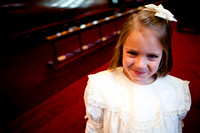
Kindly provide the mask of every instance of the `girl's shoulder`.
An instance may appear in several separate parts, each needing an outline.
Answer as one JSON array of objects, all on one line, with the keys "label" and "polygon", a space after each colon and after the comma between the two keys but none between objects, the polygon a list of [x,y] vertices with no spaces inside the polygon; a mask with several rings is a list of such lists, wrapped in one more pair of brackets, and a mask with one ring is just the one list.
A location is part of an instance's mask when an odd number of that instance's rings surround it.
[{"label": "girl's shoulder", "polygon": [[[120,97],[123,89],[121,85],[119,84],[120,80],[120,72],[118,71],[118,74],[116,71],[104,70],[106,71],[102,71],[95,74],[92,74],[88,76],[89,78],[87,86],[85,91],[86,93],[85,97],[87,97],[89,103],[97,107],[106,108],[117,112],[120,101]],[[117,69],[118,70],[119,70],[119,68]]]},{"label": "girl's shoulder", "polygon": [[112,77],[113,73],[112,72],[108,70],[103,70],[105,71],[101,71],[94,74],[91,74],[87,77],[92,78],[99,78],[106,77],[107,78]]},{"label": "girl's shoulder", "polygon": [[172,112],[180,114],[189,110],[191,105],[191,97],[189,89],[189,84],[190,82],[186,80],[183,80],[179,78],[169,75],[163,78],[159,78],[158,83],[157,81],[158,91],[159,92],[161,99],[161,103],[162,101],[163,106],[167,111],[172,113]]},{"label": "girl's shoulder", "polygon": [[89,80],[91,80],[97,84],[97,83],[101,83],[102,86],[102,82],[104,84],[113,84],[111,85],[115,84],[114,82],[120,78],[124,78],[121,76],[123,72],[123,68],[122,67],[118,67],[115,71],[106,70],[93,74],[91,74],[87,77],[89,77]]},{"label": "girl's shoulder", "polygon": [[165,76],[167,77],[160,78],[157,80],[157,84],[156,85],[158,89],[161,93],[161,94],[165,94],[168,98],[169,95],[171,98],[172,99],[174,95],[174,99],[177,100],[177,97],[182,98],[183,98],[184,100],[185,96],[189,96],[190,94],[189,88],[189,84],[190,82],[186,80],[183,80],[179,78],[169,75]]},{"label": "girl's shoulder", "polygon": [[178,89],[179,88],[180,89],[184,89],[182,88],[188,87],[190,82],[186,80],[183,80],[179,78],[169,75],[165,76],[167,77],[158,78],[157,84],[164,87],[170,87]]},{"label": "girl's shoulder", "polygon": [[181,79],[177,77],[171,75],[168,75],[162,79],[165,80],[167,82],[169,82],[177,84],[181,84],[185,82],[189,82],[189,81]]}]

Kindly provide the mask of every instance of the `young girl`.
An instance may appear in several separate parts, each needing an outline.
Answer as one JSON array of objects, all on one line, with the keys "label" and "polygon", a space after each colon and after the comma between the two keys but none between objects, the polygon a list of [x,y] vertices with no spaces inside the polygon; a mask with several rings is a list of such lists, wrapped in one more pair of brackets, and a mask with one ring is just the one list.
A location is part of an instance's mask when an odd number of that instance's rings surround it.
[{"label": "young girl", "polygon": [[190,108],[191,104],[191,99],[188,86],[189,82],[181,80],[181,79],[168,75],[172,67],[171,42],[171,30],[169,21],[176,21],[171,13],[160,5],[158,6],[151,4],[145,6],[143,9],[131,15],[123,26],[118,42],[114,50],[114,55],[110,63],[109,70],[103,71],[89,76],[89,80],[86,88],[84,97],[86,109],[86,118],[88,118],[86,126],[86,132],[93,133],[99,132],[110,133],[178,133],[182,132],[183,120]]}]

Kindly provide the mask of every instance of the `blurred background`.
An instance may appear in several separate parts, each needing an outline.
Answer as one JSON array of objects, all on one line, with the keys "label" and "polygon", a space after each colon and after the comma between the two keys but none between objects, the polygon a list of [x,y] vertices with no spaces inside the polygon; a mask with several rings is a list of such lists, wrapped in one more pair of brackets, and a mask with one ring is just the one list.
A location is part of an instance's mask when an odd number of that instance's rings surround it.
[{"label": "blurred background", "polygon": [[191,80],[190,89],[192,96],[193,103],[190,111],[184,121],[185,122],[184,133],[200,133],[200,107],[200,95],[199,91],[200,87],[199,83],[200,73],[200,58],[199,54],[200,48],[200,21],[198,17],[199,11],[197,5],[197,1],[193,0],[188,1],[186,0],[0,0],[0,103],[1,107],[0,120],[0,132],[57,132],[84,132],[86,119],[84,119],[85,109],[83,99],[84,90],[87,83],[87,75],[107,69],[109,61],[112,56],[112,52],[117,40],[122,26],[124,22],[131,13],[135,12],[143,5],[152,3],[157,4],[161,4],[172,12],[178,21],[171,23],[173,32],[172,45],[174,64],[171,74],[186,80]]}]

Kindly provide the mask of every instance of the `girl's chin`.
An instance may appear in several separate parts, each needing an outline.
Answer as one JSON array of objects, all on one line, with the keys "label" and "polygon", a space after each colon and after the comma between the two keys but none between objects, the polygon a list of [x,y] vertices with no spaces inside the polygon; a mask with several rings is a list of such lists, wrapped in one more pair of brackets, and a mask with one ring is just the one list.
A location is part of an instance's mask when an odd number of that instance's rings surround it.
[{"label": "girl's chin", "polygon": [[135,82],[133,83],[141,84],[145,84],[147,82],[142,78],[137,78],[139,77],[135,78],[131,78],[131,81]]},{"label": "girl's chin", "polygon": [[128,73],[124,70],[125,75],[133,82],[137,84],[148,84],[153,82],[154,80],[154,79],[151,75],[150,78],[146,72],[141,73],[137,73],[136,71],[136,73],[133,71],[128,71],[131,73]]}]

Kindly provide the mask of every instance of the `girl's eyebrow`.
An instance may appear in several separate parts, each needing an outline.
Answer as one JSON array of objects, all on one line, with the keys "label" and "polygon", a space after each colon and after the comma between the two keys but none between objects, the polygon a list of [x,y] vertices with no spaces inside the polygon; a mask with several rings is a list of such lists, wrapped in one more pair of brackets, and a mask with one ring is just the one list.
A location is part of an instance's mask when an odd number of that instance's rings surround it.
[{"label": "girl's eyebrow", "polygon": [[137,52],[137,50],[126,48],[125,47],[126,51],[130,51]]},{"label": "girl's eyebrow", "polygon": [[152,51],[148,53],[149,55],[153,54],[157,55],[161,55],[162,53],[163,52]]},{"label": "girl's eyebrow", "polygon": [[[163,52],[151,51],[146,54],[150,55],[152,54],[155,55],[153,54],[157,55],[161,55],[162,53]],[[125,48],[126,51],[129,51],[137,53],[138,51],[134,49],[129,48]]]}]

